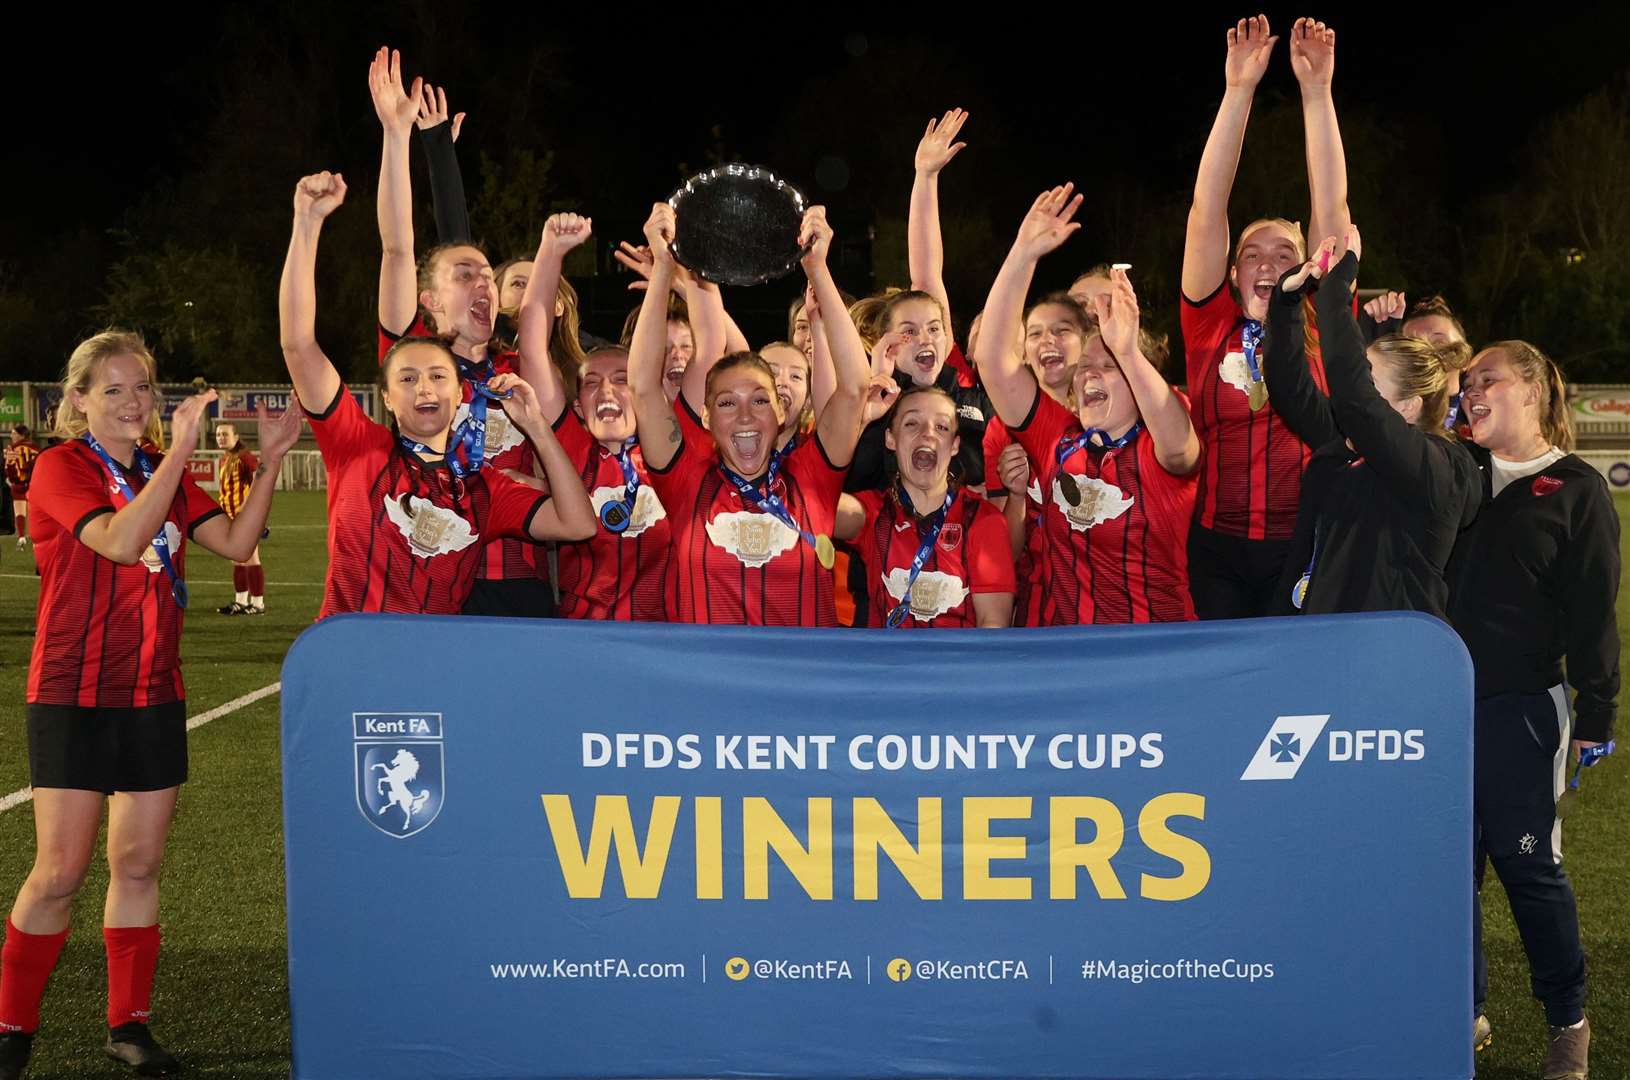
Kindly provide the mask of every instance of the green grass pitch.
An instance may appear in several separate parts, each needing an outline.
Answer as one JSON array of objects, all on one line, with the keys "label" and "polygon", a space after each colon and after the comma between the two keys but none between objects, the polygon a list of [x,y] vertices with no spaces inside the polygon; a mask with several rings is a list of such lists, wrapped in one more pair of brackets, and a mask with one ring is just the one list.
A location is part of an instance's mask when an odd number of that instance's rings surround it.
[{"label": "green grass pitch", "polygon": [[[162,917],[166,935],[154,1000],[157,1034],[185,1060],[189,1075],[254,1079],[288,1076],[290,1047],[283,896],[278,697],[273,695],[196,730],[190,735],[191,779],[184,789],[166,860]],[[261,550],[267,569],[269,614],[260,618],[222,618],[213,609],[231,600],[231,566],[195,547],[188,554],[194,608],[185,628],[184,659],[191,714],[200,713],[277,681],[287,647],[318,611],[325,560],[322,493],[282,493],[276,498],[272,535]],[[1630,854],[1624,822],[1630,818],[1630,786],[1622,753],[1591,772],[1586,796],[1567,824],[1568,865],[1579,899],[1591,973],[1594,1077],[1630,1077]],[[34,1080],[129,1076],[103,1059],[105,969],[99,927],[106,866],[96,861],[76,906],[73,932],[48,992],[30,1076]],[[1524,1080],[1538,1076],[1545,1034],[1542,1013],[1529,996],[1526,966],[1502,893],[1492,881],[1485,897],[1494,1045],[1478,1057],[1482,1080]],[[0,797],[27,785],[22,705],[38,588],[30,554],[14,551],[10,537],[0,539]],[[26,804],[0,814],[0,899],[7,908],[31,861],[34,841],[31,808]],[[1630,628],[1629,599],[1620,594],[1620,629]],[[1618,497],[1621,520],[1630,509],[1630,496]]]}]

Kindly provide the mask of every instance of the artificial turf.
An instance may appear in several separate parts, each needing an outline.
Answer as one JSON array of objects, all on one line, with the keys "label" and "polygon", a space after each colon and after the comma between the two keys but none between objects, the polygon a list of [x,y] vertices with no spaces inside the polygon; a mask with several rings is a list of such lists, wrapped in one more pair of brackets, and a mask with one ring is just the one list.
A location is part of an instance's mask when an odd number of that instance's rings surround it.
[{"label": "artificial turf", "polygon": [[[288,1076],[290,1037],[284,925],[278,697],[273,695],[194,730],[190,737],[191,773],[167,849],[161,918],[166,938],[154,996],[155,1034],[184,1059],[188,1075],[243,1078]],[[193,607],[187,618],[183,652],[191,716],[276,682],[285,651],[318,610],[325,559],[322,492],[282,492],[274,505],[271,537],[261,546],[268,584],[268,613],[261,617],[221,617],[213,609],[231,601],[231,566],[194,546],[187,555]],[[1592,1075],[1604,1078],[1630,1078],[1630,851],[1625,847],[1630,791],[1623,754],[1589,772],[1586,794],[1566,825],[1567,866],[1577,892],[1591,973]],[[45,1023],[36,1041],[30,1080],[129,1076],[103,1058],[105,967],[99,927],[106,863],[96,860],[74,910],[74,929],[43,1004]],[[1546,1035],[1542,1014],[1529,995],[1526,964],[1501,892],[1491,875],[1485,898],[1494,1044],[1477,1059],[1482,1080],[1527,1080],[1538,1075]],[[38,590],[31,556],[0,537],[0,796],[27,786],[23,700]],[[34,836],[30,803],[0,814],[0,900],[8,907],[32,860]],[[1630,627],[1626,595],[1620,594],[1620,629]],[[1630,510],[1630,496],[1619,496],[1620,519]]]}]

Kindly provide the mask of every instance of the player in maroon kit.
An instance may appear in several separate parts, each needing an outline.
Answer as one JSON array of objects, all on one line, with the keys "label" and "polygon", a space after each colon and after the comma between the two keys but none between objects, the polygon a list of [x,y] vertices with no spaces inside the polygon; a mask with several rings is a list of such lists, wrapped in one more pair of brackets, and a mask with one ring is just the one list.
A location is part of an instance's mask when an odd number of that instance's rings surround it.
[{"label": "player in maroon kit", "polygon": [[[399,53],[381,48],[369,68],[369,87],[384,134],[377,202],[382,251],[378,307],[380,357],[403,338],[437,336],[447,342],[458,363],[464,397],[453,419],[454,426],[467,434],[461,454],[473,463],[507,472],[511,478],[536,487],[533,449],[505,411],[506,403],[475,391],[497,375],[515,371],[515,355],[492,344],[500,298],[490,263],[479,249],[466,243],[444,245],[426,252],[421,267],[415,268],[409,145],[422,100],[422,80],[414,80],[410,91],[404,91]],[[463,613],[480,615],[547,616],[555,613],[543,550],[521,533],[485,544]]]},{"label": "player in maroon kit", "polygon": [[807,210],[799,235],[803,264],[824,315],[836,373],[835,386],[809,438],[795,440],[787,453],[777,453],[776,439],[785,419],[771,369],[756,353],[736,353],[722,359],[706,374],[701,420],[711,437],[706,444],[695,429],[687,432],[661,392],[661,333],[672,270],[673,208],[657,203],[644,230],[656,264],[631,346],[629,378],[646,467],[671,522],[674,549],[669,614],[674,621],[771,625],[836,626],[831,569],[833,557],[831,535],[843,481],[865,413],[869,370],[866,352],[851,321],[839,315],[843,304],[826,262],[833,233],[820,206]]},{"label": "player in maroon kit", "polygon": [[[218,501],[229,518],[236,517],[247,499],[258,463],[253,453],[244,447],[233,423],[220,423],[215,430],[216,443],[223,453],[218,465]],[[249,559],[232,564],[235,595],[232,604],[217,608],[218,613],[227,615],[264,614],[264,573],[257,544]]]},{"label": "player in maroon kit", "polygon": [[[1311,452],[1282,421],[1269,401],[1262,371],[1260,343],[1270,297],[1281,275],[1305,261],[1305,240],[1298,224],[1277,217],[1252,221],[1241,232],[1230,264],[1228,204],[1255,89],[1265,72],[1276,41],[1265,15],[1241,21],[1227,33],[1226,90],[1200,161],[1186,232],[1180,317],[1194,421],[1205,451],[1189,545],[1189,568],[1195,607],[1201,618],[1234,618],[1265,614],[1279,605],[1278,583],[1295,526],[1301,476]],[[1350,221],[1344,154],[1331,91],[1336,33],[1324,24],[1302,18],[1294,25],[1290,43],[1291,63],[1301,89],[1312,210],[1311,234],[1320,237],[1343,235]],[[1322,365],[1315,341],[1307,349],[1307,361],[1321,390],[1324,386]]]},{"label": "player in maroon kit", "polygon": [[28,545],[28,490],[35,460],[41,449],[32,441],[30,429],[21,423],[12,427],[8,444],[4,452],[4,465],[5,479],[9,486],[14,506],[16,539],[16,545],[20,550]]},{"label": "player in maroon kit", "polygon": [[1139,330],[1136,297],[1123,271],[1113,270],[1114,294],[1098,298],[1096,314],[1104,352],[1085,349],[1070,386],[1070,409],[1042,393],[1016,342],[1020,314],[1038,259],[1056,249],[1080,226],[1071,221],[1082,199],[1069,184],[1040,194],[1027,215],[987,299],[980,367],[993,404],[1017,441],[1025,447],[1044,496],[1042,624],[1161,622],[1194,618],[1186,573],[1185,545],[1200,449],[1185,403],[1147,358]]},{"label": "player in maroon kit", "polygon": [[663,505],[653,489],[637,440],[634,408],[628,385],[628,351],[618,346],[593,350],[581,365],[575,398],[568,403],[567,390],[547,352],[555,309],[548,299],[554,296],[565,254],[591,237],[592,220],[575,214],[558,214],[546,221],[534,263],[534,273],[519,308],[521,375],[534,383],[540,408],[584,484],[599,520],[594,536],[583,542],[558,545],[558,574],[561,615],[570,618],[661,621],[665,618],[665,584],[671,551],[670,527]]},{"label": "player in maroon kit", "polygon": [[261,537],[282,457],[299,435],[300,413],[296,406],[274,423],[262,413],[261,476],[236,519],[231,521],[186,473],[213,390],[188,399],[174,409],[168,455],[151,450],[161,436],[156,364],[138,335],[110,329],[80,344],[68,362],[56,433],[65,441],[40,453],[32,476],[33,532],[41,581],[38,621],[27,685],[27,731],[36,828],[36,860],[11,909],[0,964],[0,1077],[18,1077],[26,1065],[46,983],[67,937],[71,907],[87,872],[106,804],[109,887],[103,917],[108,964],[108,1054],[148,1075],[167,1075],[179,1066],[149,1032],[151,985],[161,943],[157,920],[159,871],[180,785],[187,777],[185,693],[180,670],[181,616],[186,605],[185,548],[188,538],[227,559],[245,559]]},{"label": "player in maroon kit", "polygon": [[836,525],[836,537],[853,543],[863,562],[869,592],[868,625],[875,627],[941,628],[952,627],[1005,627],[1011,624],[1015,583],[1013,555],[1003,514],[974,492],[950,482],[949,470],[959,445],[957,406],[951,395],[937,386],[905,389],[892,408],[886,433],[888,450],[895,452],[898,478],[894,490],[842,495]]},{"label": "player in maroon kit", "polygon": [[283,352],[300,399],[323,402],[309,414],[328,475],[329,559],[321,617],[347,611],[382,611],[454,614],[462,610],[472,587],[483,542],[506,536],[578,541],[592,534],[595,519],[581,481],[542,416],[530,387],[512,372],[494,376],[482,393],[509,396],[510,415],[537,449],[552,494],[544,495],[494,469],[472,470],[458,451],[453,430],[454,414],[462,395],[458,368],[446,345],[432,339],[406,339],[393,346],[383,363],[384,398],[395,421],[395,432],[366,418],[315,339],[315,263],[317,243],[324,219],[344,201],[346,189],[341,175],[324,173],[304,178],[295,189],[293,230],[279,296]]}]

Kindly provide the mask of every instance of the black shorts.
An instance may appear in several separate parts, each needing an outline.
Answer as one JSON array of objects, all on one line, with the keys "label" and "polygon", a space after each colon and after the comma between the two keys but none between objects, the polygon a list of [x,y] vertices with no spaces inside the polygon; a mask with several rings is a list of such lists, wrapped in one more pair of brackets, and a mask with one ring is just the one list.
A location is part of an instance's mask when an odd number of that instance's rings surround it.
[{"label": "black shorts", "polygon": [[505,580],[478,579],[473,584],[473,588],[461,611],[463,615],[525,618],[551,618],[557,616],[557,608],[552,588],[548,580],[533,578],[517,578]]},{"label": "black shorts", "polygon": [[28,747],[32,787],[90,790],[104,793],[156,791],[178,786],[188,778],[185,701],[177,702],[141,708],[93,708],[32,703],[27,706]]}]

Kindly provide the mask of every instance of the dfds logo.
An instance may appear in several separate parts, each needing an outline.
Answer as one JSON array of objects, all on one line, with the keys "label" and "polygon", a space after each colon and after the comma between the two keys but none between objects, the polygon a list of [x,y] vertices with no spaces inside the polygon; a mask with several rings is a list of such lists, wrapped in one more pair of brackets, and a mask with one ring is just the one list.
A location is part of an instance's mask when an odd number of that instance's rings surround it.
[{"label": "dfds logo", "polygon": [[[1277,717],[1241,776],[1241,780],[1292,780],[1314,749],[1329,720],[1329,714]],[[1331,730],[1326,741],[1328,760],[1332,762],[1385,761],[1418,761],[1425,757],[1423,729],[1368,729],[1364,730]]]}]

